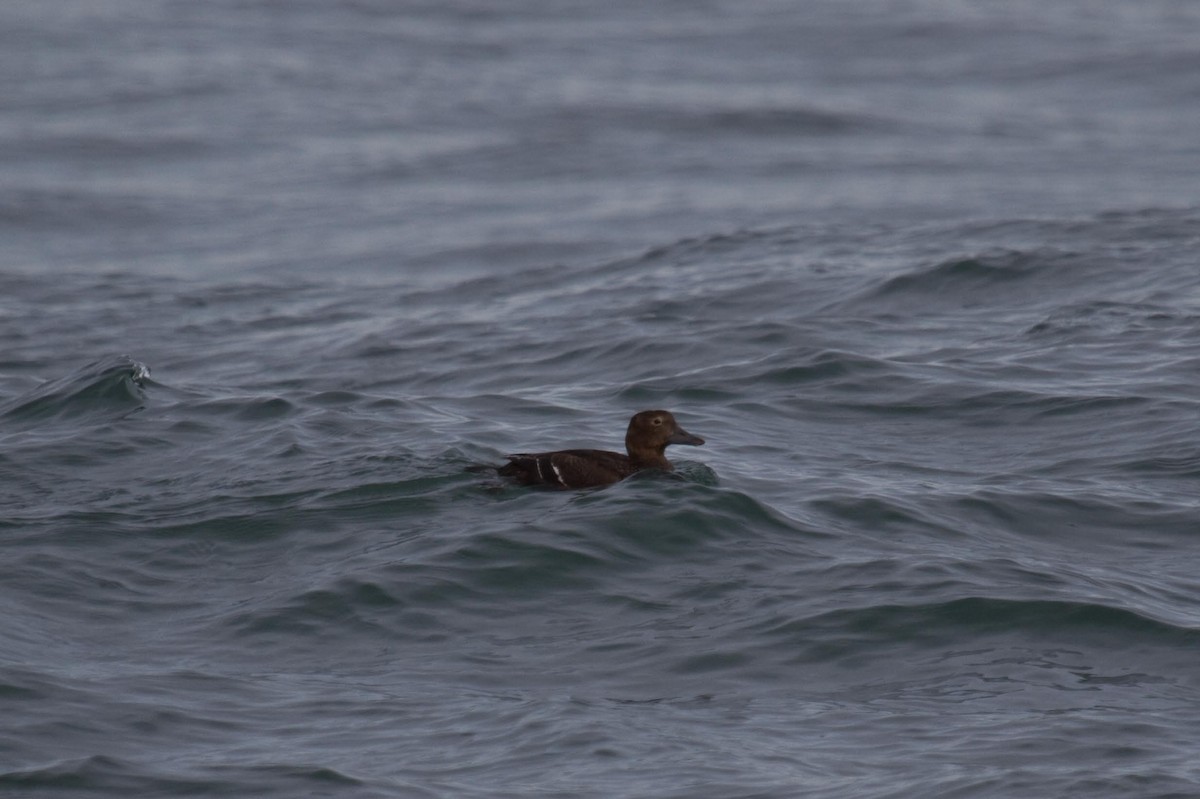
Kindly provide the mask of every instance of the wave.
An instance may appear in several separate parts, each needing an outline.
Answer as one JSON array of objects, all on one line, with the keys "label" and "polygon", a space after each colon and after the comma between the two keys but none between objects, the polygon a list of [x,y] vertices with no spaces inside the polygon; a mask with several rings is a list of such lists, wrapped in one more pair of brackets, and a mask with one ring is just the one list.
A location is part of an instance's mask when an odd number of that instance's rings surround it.
[{"label": "wave", "polygon": [[[231,795],[251,793],[257,796],[293,796],[351,788],[363,785],[361,781],[328,767],[306,765],[214,766],[210,763],[186,776],[169,775],[149,769],[130,760],[102,755],[63,760],[44,767],[0,773],[0,790],[42,791],[46,790],[111,793],[117,795]],[[175,772],[187,772],[185,768],[176,767]]]},{"label": "wave", "polygon": [[127,356],[114,356],[92,362],[63,377],[48,382],[0,407],[0,416],[16,421],[38,421],[55,418],[68,419],[92,416],[107,418],[126,415],[142,409],[145,399],[144,390],[150,375],[150,370],[146,365]]},{"label": "wave", "polygon": [[[751,561],[772,550],[792,558],[828,536],[745,494],[695,482],[675,475],[645,475],[602,491],[583,493],[539,492],[507,487],[482,491],[464,483],[459,500],[472,527],[463,529],[423,520],[419,507],[396,508],[385,503],[386,513],[373,514],[381,524],[406,519],[387,546],[368,553],[354,551],[353,541],[329,542],[342,563],[336,576],[301,592],[257,600],[222,621],[235,636],[289,634],[325,636],[385,635],[401,640],[438,641],[452,631],[459,617],[514,613],[565,594],[627,602],[627,581],[681,562],[695,562],[698,569],[715,557]],[[499,502],[504,512],[481,516],[481,508]]]},{"label": "wave", "polygon": [[163,220],[165,203],[143,195],[131,194],[117,197],[102,195],[82,189],[28,189],[18,191],[0,192],[0,226],[17,231],[34,230],[59,230],[77,233],[81,228],[119,226],[123,229],[152,228]]},{"label": "wave", "polygon": [[710,137],[714,134],[753,136],[794,136],[849,135],[857,133],[873,133],[896,128],[899,123],[881,116],[803,106],[766,105],[734,108],[711,105],[707,107],[680,106],[673,108],[662,107],[640,107],[620,120],[631,127],[661,129],[678,134],[698,133]]},{"label": "wave", "polygon": [[1043,247],[1036,249],[996,249],[976,254],[949,258],[892,275],[837,304],[830,310],[905,313],[987,308],[994,312],[1014,306],[1022,310],[1046,302],[1061,303],[1064,294],[1089,283],[1084,277],[1097,271],[1095,260],[1070,250]]},{"label": "wave", "polygon": [[980,636],[1017,634],[1022,640],[1052,640],[1062,645],[1119,638],[1126,646],[1137,639],[1184,649],[1200,645],[1200,628],[1167,622],[1130,609],[1094,601],[1009,599],[981,596],[967,596],[950,600],[911,604],[880,604],[857,608],[833,610],[800,619],[772,619],[755,625],[756,632],[777,642],[788,641],[807,651],[811,642],[822,642],[822,651],[832,642],[841,642],[841,647],[861,648],[871,642],[905,642],[924,646],[961,645]]},{"label": "wave", "polygon": [[1034,340],[1062,345],[1081,344],[1093,344],[1111,347],[1119,340],[1124,358],[1130,358],[1129,352],[1137,350],[1136,339],[1144,339],[1146,346],[1161,346],[1165,341],[1187,343],[1200,339],[1200,314],[1163,303],[1139,301],[1129,302],[1102,298],[1068,303],[1052,311],[1026,329],[1025,335]]}]

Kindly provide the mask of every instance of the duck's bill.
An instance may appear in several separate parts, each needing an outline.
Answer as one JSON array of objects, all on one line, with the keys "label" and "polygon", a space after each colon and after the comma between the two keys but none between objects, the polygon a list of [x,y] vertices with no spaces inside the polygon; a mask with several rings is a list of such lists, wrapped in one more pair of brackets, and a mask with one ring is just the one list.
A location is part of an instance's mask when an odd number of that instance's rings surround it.
[{"label": "duck's bill", "polygon": [[668,444],[682,445],[699,446],[705,443],[704,439],[688,433],[681,428],[677,427],[668,440]]}]

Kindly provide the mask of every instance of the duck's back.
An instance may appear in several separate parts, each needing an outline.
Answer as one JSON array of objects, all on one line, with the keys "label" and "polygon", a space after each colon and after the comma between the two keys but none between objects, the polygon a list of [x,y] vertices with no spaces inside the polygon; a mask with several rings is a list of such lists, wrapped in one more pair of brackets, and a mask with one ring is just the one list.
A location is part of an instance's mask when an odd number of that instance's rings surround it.
[{"label": "duck's back", "polygon": [[609,451],[580,449],[537,453],[521,453],[507,456],[510,463],[498,468],[499,475],[512,478],[524,485],[541,485],[574,489],[608,485],[618,482],[636,471],[627,455]]}]

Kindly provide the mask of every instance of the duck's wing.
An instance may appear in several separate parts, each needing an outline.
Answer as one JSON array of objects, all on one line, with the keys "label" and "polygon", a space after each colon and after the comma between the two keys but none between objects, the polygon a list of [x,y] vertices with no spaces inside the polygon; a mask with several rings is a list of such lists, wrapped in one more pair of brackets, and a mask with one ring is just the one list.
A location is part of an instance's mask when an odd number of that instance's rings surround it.
[{"label": "duck's wing", "polygon": [[542,453],[521,453],[507,456],[510,463],[498,468],[499,475],[513,478],[523,485],[543,485],[567,489],[575,489],[608,485],[619,481],[633,472],[628,457],[620,453],[598,450],[562,450]]}]

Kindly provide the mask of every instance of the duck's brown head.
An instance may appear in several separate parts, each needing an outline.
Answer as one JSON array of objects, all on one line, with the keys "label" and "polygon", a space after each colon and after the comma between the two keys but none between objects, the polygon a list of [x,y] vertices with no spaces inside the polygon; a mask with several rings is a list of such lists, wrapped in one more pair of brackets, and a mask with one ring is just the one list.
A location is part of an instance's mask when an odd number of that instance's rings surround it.
[{"label": "duck's brown head", "polygon": [[704,439],[689,433],[682,428],[670,412],[663,410],[650,410],[637,413],[632,417],[626,435],[625,444],[632,461],[670,470],[671,466],[663,454],[666,447],[672,444],[695,446],[704,445]]}]

